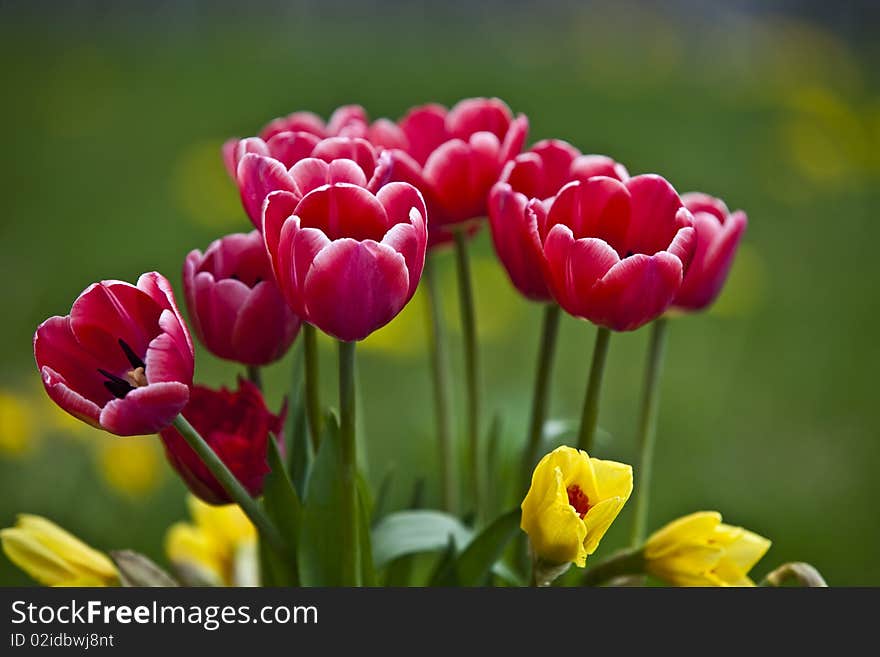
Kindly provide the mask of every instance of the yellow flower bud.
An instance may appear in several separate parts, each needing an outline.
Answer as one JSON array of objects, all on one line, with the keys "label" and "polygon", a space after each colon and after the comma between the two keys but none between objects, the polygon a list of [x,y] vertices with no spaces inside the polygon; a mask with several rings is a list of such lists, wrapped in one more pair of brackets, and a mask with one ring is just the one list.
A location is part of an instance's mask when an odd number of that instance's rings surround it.
[{"label": "yellow flower bud", "polygon": [[231,585],[238,586],[257,585],[256,564],[256,530],[241,509],[235,504],[216,506],[209,505],[190,495],[188,503],[194,523],[179,522],[170,527],[166,535],[165,546],[169,559],[181,572],[190,574],[205,583],[217,586]]},{"label": "yellow flower bud", "polygon": [[118,571],[108,556],[90,547],[51,521],[36,515],[20,514],[15,527],[0,529],[0,540],[3,550],[12,562],[41,584],[52,586],[115,586],[119,584]]},{"label": "yellow flower bud", "polygon": [[678,586],[754,586],[754,582],[748,577],[748,572],[763,556],[772,544],[769,540],[745,529],[724,524],[720,513],[704,511],[694,513],[675,520],[651,535],[645,544],[644,553],[646,571],[671,584]]},{"label": "yellow flower bud", "polygon": [[595,551],[601,539],[622,508],[632,492],[633,478],[631,465],[591,458],[584,452],[563,445],[543,457],[534,470],[530,488],[522,504],[521,528],[528,534],[533,554],[539,559],[551,564],[565,564],[571,562],[583,568],[587,557]]}]

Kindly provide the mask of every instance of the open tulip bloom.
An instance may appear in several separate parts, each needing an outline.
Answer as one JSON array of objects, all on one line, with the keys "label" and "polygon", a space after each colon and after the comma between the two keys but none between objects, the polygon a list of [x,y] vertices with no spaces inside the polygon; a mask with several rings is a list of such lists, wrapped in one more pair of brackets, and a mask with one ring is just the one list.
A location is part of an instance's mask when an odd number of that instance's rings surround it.
[{"label": "open tulip bloom", "polygon": [[[96,551],[44,518],[23,514],[15,526],[0,530],[3,549],[12,561],[44,585],[229,585],[352,586],[412,581],[417,569],[388,567],[417,553],[434,553],[438,560],[428,583],[442,586],[508,583],[603,585],[621,576],[651,576],[673,585],[752,586],[749,572],[771,545],[767,538],[723,523],[715,511],[686,515],[645,538],[666,310],[701,310],[713,302],[723,286],[747,222],[746,215],[703,193],[680,195],[659,174],[633,176],[610,156],[584,154],[566,141],[547,138],[521,153],[529,123],[496,98],[469,98],[448,109],[434,103],[413,108],[400,121],[374,120],[358,104],[339,107],[326,122],[311,112],[296,112],[269,122],[255,137],[227,141],[221,154],[255,230],[221,236],[204,251],[191,250],[183,262],[183,292],[194,333],[210,354],[245,366],[248,379],[239,379],[237,390],[194,385],[194,347],[168,280],[156,272],[144,273],[135,284],[106,279],[83,290],[66,316],[51,317],[37,327],[32,347],[46,393],[61,409],[86,423],[119,436],[158,434],[171,467],[188,487],[192,522],[177,522],[167,532],[165,549],[177,581],[141,554]],[[358,462],[355,344],[394,320],[413,297],[424,274],[440,463],[442,513],[426,508],[367,517],[369,491]],[[544,314],[531,414],[516,484],[509,487],[507,465],[482,444],[478,335],[467,240],[487,214],[495,252],[514,286],[526,300],[543,304]],[[632,331],[652,322],[639,432],[641,457],[637,467],[594,457],[601,385],[611,331]],[[562,446],[547,452],[546,420],[555,341],[562,310],[598,326],[577,448]],[[458,490],[458,459],[444,356],[441,288],[427,259],[429,247],[454,239],[462,338],[467,485]],[[279,362],[303,329],[303,356],[291,395],[264,396],[259,368]],[[320,397],[317,329],[338,340],[338,413]],[[635,519],[629,548],[607,555],[599,544],[632,495]],[[797,562],[779,567],[763,580],[774,587],[793,578],[810,587],[825,584],[814,568]],[[293,439],[284,443],[288,399],[294,408]],[[276,415],[265,399],[285,399]]]},{"label": "open tulip bloom", "polygon": [[135,286],[121,281],[104,281],[91,285],[74,302],[69,315],[51,317],[39,326],[34,337],[34,354],[47,393],[65,411],[92,425],[122,436],[154,433],[170,424],[187,403],[194,370],[193,345],[187,328],[177,308],[169,281],[153,271],[141,276]]}]

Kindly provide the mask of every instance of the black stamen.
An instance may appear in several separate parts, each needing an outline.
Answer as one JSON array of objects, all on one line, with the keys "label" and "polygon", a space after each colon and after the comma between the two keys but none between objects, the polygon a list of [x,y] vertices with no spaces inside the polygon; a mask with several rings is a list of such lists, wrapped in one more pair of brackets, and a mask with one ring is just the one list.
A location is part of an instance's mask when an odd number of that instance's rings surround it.
[{"label": "black stamen", "polygon": [[632,250],[628,250],[626,253],[625,258],[632,257],[630,256],[634,255],[634,251]]},{"label": "black stamen", "polygon": [[255,286],[261,282],[262,282],[263,279],[261,277],[257,277],[254,282],[254,286]]},{"label": "black stamen", "polygon": [[124,398],[134,387],[127,381],[101,368],[98,368],[98,372],[109,380],[103,383],[107,390],[117,398]]},{"label": "black stamen", "polygon": [[137,355],[127,343],[120,338],[118,342],[131,365],[133,369],[141,368],[145,368],[146,366],[143,360],[137,356]]}]

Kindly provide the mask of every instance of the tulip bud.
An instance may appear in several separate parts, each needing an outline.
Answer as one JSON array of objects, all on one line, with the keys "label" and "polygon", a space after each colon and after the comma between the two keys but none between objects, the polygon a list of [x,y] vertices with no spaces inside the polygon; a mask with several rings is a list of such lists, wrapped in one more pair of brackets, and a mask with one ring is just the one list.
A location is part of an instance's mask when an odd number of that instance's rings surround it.
[{"label": "tulip bud", "polygon": [[20,514],[14,527],[0,530],[0,540],[3,550],[12,562],[41,584],[49,586],[75,586],[86,587],[117,586],[119,582],[118,571],[109,557],[87,545],[48,519],[36,515]]},{"label": "tulip bud", "polygon": [[[269,471],[266,455],[269,436],[274,435],[280,446],[283,445],[283,428],[286,408],[277,416],[267,409],[262,394],[256,386],[248,381],[239,379],[239,391],[230,391],[224,388],[213,390],[203,386],[194,386],[189,403],[183,411],[183,416],[199,433],[232,473],[253,497],[262,494],[264,478]],[[168,460],[194,494],[209,504],[227,504],[233,501],[217,479],[174,427],[169,427],[160,432]]]},{"label": "tulip bud", "polygon": [[218,357],[250,365],[266,365],[279,359],[285,354],[299,332],[301,321],[286,305],[277,287],[260,232],[254,230],[247,234],[233,234],[214,241],[204,253],[198,250],[190,252],[184,264],[183,275],[186,302],[196,335],[209,351]]},{"label": "tulip bud", "polygon": [[646,541],[643,552],[646,572],[675,586],[754,586],[754,582],[748,577],[748,573],[767,551],[771,544],[769,540],[745,529],[723,524],[720,513],[703,511],[690,514],[668,524],[650,536]]},{"label": "tulip bud", "polygon": [[585,452],[566,446],[561,446],[543,457],[534,470],[530,488],[522,504],[521,528],[527,533],[534,563],[542,573],[536,573],[536,580],[548,580],[564,571],[562,567],[572,563],[583,568],[588,555],[592,554],[631,494],[633,485],[632,468],[628,465],[589,457]]}]

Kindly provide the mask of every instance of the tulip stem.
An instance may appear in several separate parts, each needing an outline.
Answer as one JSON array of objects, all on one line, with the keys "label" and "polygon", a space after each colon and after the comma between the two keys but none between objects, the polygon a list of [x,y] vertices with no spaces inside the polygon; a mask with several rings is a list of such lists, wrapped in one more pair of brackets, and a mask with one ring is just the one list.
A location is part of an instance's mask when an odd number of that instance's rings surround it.
[{"label": "tulip stem", "polygon": [[578,447],[589,454],[593,449],[597,425],[600,393],[610,339],[610,330],[600,326],[597,331],[582,416],[578,442]]},{"label": "tulip stem", "polygon": [[322,417],[319,388],[319,372],[317,338],[317,332],[314,326],[308,323],[303,323],[303,330],[306,409],[307,419],[314,454],[317,454],[320,442],[322,427]]},{"label": "tulip stem", "polygon": [[558,331],[560,314],[560,307],[554,303],[546,305],[544,312],[540,346],[537,362],[532,403],[530,428],[523,456],[520,489],[518,493],[526,491],[529,486],[532,471],[538,459],[542,444],[543,429],[545,421],[547,400]]},{"label": "tulip stem", "polygon": [[254,365],[246,365],[247,377],[258,389],[262,390],[262,382],[260,370],[258,366]]},{"label": "tulip stem", "polygon": [[597,586],[614,578],[630,575],[639,575],[644,573],[644,558],[642,549],[631,549],[617,552],[605,560],[589,568],[584,575],[581,582],[582,586]]},{"label": "tulip stem", "polygon": [[469,455],[470,485],[473,507],[478,520],[482,518],[483,505],[482,466],[480,455],[479,426],[480,422],[480,394],[476,323],[473,290],[467,244],[467,235],[464,229],[454,230],[462,332],[464,343],[466,386],[467,430]]},{"label": "tulip stem", "polygon": [[199,433],[180,413],[174,421],[173,425],[232,499],[246,514],[265,540],[277,550],[284,551],[284,542],[279,532],[269,519],[262,508],[243,486]]},{"label": "tulip stem", "polygon": [[447,348],[447,337],[442,315],[442,309],[438,292],[433,256],[429,254],[426,260],[424,270],[425,289],[427,296],[428,335],[431,347],[430,351],[438,442],[440,461],[442,507],[449,512],[454,512],[457,507],[457,491],[454,466],[455,455],[451,429],[449,379]]},{"label": "tulip stem", "polygon": [[637,484],[634,491],[635,499],[631,544],[633,548],[640,546],[645,539],[655,445],[660,393],[660,382],[664,359],[667,331],[667,320],[661,317],[654,322],[652,326],[649,349],[647,358],[639,426],[640,456],[636,470],[638,474]]},{"label": "tulip stem", "polygon": [[348,586],[358,586],[360,582],[359,572],[360,568],[359,557],[357,480],[356,449],[355,435],[356,431],[355,352],[356,342],[338,341],[340,428],[340,446],[339,450],[343,493],[339,513],[344,519],[344,530],[343,543],[346,547],[342,568],[342,583]]}]

